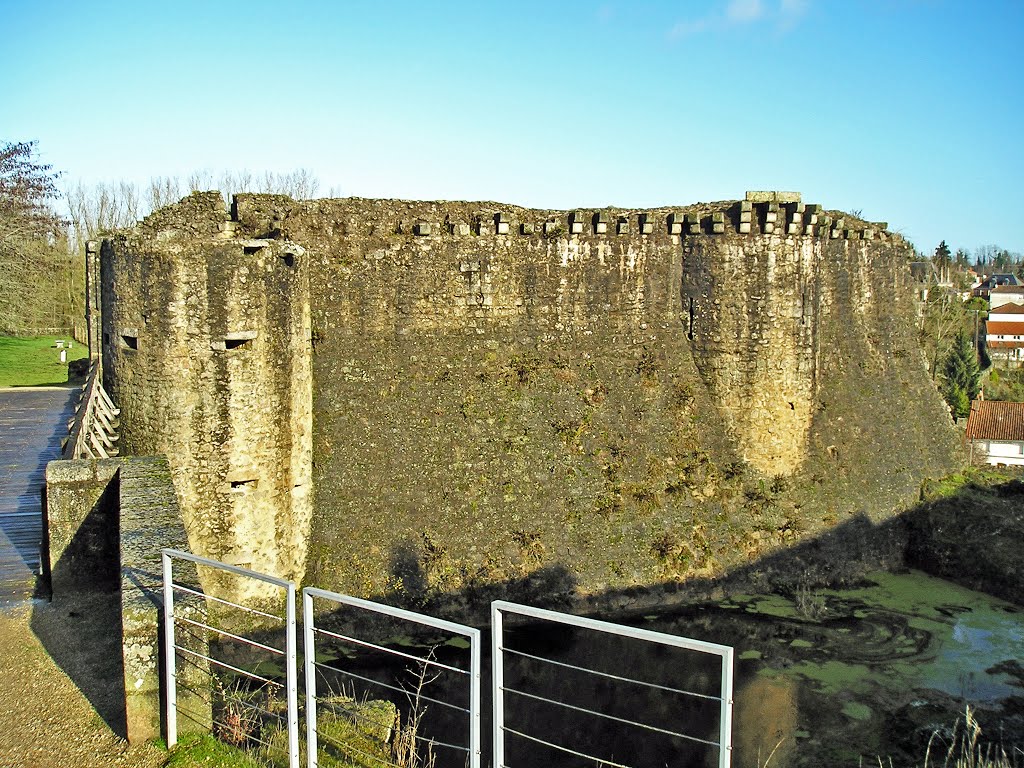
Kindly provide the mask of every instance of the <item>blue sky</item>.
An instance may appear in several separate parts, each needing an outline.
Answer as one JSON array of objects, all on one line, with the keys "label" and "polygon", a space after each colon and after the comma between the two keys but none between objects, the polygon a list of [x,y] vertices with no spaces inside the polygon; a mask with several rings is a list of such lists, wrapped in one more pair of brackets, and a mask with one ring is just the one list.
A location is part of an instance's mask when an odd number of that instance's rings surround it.
[{"label": "blue sky", "polygon": [[1024,220],[1019,192],[1024,173],[1024,2],[925,0],[767,0],[476,2],[189,2],[63,2],[0,0],[6,30],[0,48],[0,141],[38,140],[42,157],[72,181],[138,180],[199,170],[314,171],[323,190],[364,197],[490,200],[540,207],[645,206],[740,198],[748,188],[799,190],[806,200],[885,221],[929,254],[941,239],[966,250],[989,244],[1024,252]]}]

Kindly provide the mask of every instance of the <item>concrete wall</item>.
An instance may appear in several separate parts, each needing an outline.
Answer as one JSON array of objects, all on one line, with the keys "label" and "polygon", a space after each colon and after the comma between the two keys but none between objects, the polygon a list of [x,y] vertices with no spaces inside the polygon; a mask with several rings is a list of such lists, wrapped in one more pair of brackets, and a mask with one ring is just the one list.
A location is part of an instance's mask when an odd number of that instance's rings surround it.
[{"label": "concrete wall", "polygon": [[[914,493],[922,477],[943,472],[958,460],[956,437],[915,346],[907,244],[878,226],[771,193],[747,200],[651,210],[541,211],[491,203],[441,203],[350,199],[297,202],[280,196],[240,195],[228,213],[215,194],[194,194],[104,247],[104,324],[107,385],[122,411],[122,444],[130,450],[168,453],[194,551],[330,588],[373,596],[398,590],[413,601],[535,579],[545,593],[595,592],[714,572],[860,511],[882,516]],[[256,336],[231,350],[213,348],[238,330]]]}]

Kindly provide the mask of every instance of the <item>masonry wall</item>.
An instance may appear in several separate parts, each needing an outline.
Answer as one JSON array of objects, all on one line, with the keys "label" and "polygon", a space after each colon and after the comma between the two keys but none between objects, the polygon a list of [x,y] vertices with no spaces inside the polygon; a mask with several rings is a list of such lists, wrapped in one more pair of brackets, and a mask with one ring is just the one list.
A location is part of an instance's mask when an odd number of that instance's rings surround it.
[{"label": "masonry wall", "polygon": [[181,503],[192,551],[221,561],[301,579],[310,518],[311,392],[307,271],[298,250],[274,241],[239,241],[226,228],[224,207],[217,193],[189,197],[175,208],[154,215],[130,235],[104,242],[102,257],[105,377],[108,390],[121,408],[122,450],[134,454],[167,454]]},{"label": "masonry wall", "polygon": [[[913,302],[904,282],[909,246],[873,225],[777,198],[651,210],[540,211],[490,203],[421,203],[357,199],[297,202],[278,196],[239,195],[230,214],[212,196],[193,195],[107,248],[110,388],[122,411],[123,441],[132,449],[168,453],[195,551],[285,575],[303,575],[313,584],[369,596],[398,592],[413,601],[472,594],[494,586],[547,596],[643,585],[720,570],[860,511],[883,515],[911,496],[923,476],[942,473],[957,461],[956,437],[913,343]],[[152,359],[115,343],[123,327],[147,327]],[[207,348],[237,328],[258,333],[245,352]],[[300,511],[294,500],[312,485],[312,513]]]}]

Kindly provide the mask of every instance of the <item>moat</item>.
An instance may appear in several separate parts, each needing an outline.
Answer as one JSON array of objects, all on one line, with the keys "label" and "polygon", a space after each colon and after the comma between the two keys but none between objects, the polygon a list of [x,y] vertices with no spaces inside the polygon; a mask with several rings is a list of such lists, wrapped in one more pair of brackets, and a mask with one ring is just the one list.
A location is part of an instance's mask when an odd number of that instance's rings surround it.
[{"label": "moat", "polygon": [[[666,613],[645,615],[629,622],[652,630],[730,645],[736,649],[733,765],[738,768],[871,765],[891,758],[895,766],[921,765],[932,735],[937,733],[932,754],[944,756],[954,723],[969,704],[983,727],[983,739],[997,744],[1018,761],[1024,756],[1024,608],[916,571],[873,572],[855,588],[800,590],[794,595],[738,594],[717,602],[695,604]],[[642,669],[644,678],[701,689],[717,672],[696,662],[681,675],[679,668],[668,668],[660,651],[610,643],[564,628],[525,626],[513,631],[508,641],[557,661],[627,674]],[[663,744],[656,739],[624,737],[622,729],[575,720],[571,712],[550,717],[533,709],[534,725],[559,744],[586,742],[587,752],[638,765],[711,765],[716,756],[687,744]],[[711,736],[717,726],[714,711],[654,712]],[[515,764],[576,766],[563,754],[524,747]],[[595,710],[607,706],[638,713],[653,706],[647,700],[626,701],[618,688],[608,701],[593,700]],[[425,724],[431,736],[446,741],[445,731],[452,727],[435,708]],[[372,659],[348,656],[342,665],[358,664],[361,675],[374,668]],[[397,647],[418,644],[412,637],[394,638]],[[601,697],[600,686],[582,696]]]}]

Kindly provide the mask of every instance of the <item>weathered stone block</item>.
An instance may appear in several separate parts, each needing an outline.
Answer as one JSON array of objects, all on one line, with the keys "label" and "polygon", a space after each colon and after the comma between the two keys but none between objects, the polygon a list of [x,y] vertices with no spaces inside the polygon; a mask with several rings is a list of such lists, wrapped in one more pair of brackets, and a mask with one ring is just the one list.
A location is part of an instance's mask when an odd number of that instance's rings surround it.
[{"label": "weathered stone block", "polygon": [[429,222],[422,221],[415,223],[413,230],[416,236],[428,236],[433,234],[433,225]]},{"label": "weathered stone block", "polygon": [[120,463],[117,459],[97,460],[52,461],[46,467],[46,555],[44,568],[54,593],[72,593],[78,591],[104,591],[113,589],[117,582],[118,556],[118,486],[117,473]]}]

